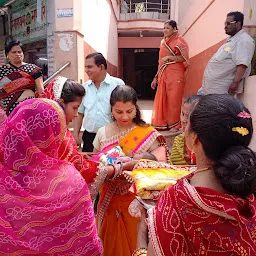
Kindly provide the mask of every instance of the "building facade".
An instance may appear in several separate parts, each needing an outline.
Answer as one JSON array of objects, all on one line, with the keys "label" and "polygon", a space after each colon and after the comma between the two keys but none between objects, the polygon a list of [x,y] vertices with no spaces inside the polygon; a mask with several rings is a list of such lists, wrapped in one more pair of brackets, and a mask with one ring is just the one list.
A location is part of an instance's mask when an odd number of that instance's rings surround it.
[{"label": "building facade", "polygon": [[175,1],[163,0],[140,1],[136,0],[100,0],[96,1],[86,0],[25,0],[5,1],[1,0],[0,6],[8,8],[6,21],[9,26],[5,42],[15,39],[20,40],[24,45],[26,59],[24,61],[35,63],[44,69],[44,73],[49,76],[69,61],[71,65],[62,71],[63,75],[82,82],[88,79],[84,69],[84,58],[90,53],[96,51],[101,52],[106,58],[108,62],[108,72],[112,75],[120,77],[137,90],[138,94],[153,98],[153,91],[148,90],[151,82],[157,70],[159,45],[163,35],[162,31],[164,21],[177,14],[177,9],[174,5]]},{"label": "building facade", "polygon": [[0,7],[8,8],[8,11],[1,9],[1,17],[0,35],[2,39],[0,45],[0,58],[4,59],[3,46],[5,42],[15,38],[21,40],[25,46],[26,61],[35,63],[42,67],[48,76],[70,61],[71,65],[62,71],[63,75],[82,82],[88,79],[84,69],[84,63],[86,55],[95,51],[102,52],[108,62],[108,72],[112,75],[123,78],[125,82],[135,88],[139,96],[147,98],[154,98],[154,93],[150,88],[150,84],[157,70],[159,45],[163,35],[162,31],[164,22],[169,19],[175,19],[178,23],[179,32],[188,43],[190,48],[190,63],[185,92],[185,96],[196,92],[201,86],[202,77],[206,64],[214,53],[227,37],[224,31],[224,23],[227,13],[234,10],[243,12],[245,16],[244,28],[253,36],[256,32],[256,2],[249,0],[155,0],[55,0],[16,0],[12,1],[0,0]]}]

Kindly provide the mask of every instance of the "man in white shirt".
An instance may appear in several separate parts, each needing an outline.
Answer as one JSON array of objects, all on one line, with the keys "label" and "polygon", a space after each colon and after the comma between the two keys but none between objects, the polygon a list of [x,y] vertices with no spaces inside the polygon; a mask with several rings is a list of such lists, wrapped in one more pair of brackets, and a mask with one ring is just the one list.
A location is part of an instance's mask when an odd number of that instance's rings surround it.
[{"label": "man in white shirt", "polygon": [[241,28],[243,27],[244,15],[240,12],[229,12],[227,16],[225,23],[225,32],[230,36],[226,42],[219,49],[213,56],[208,63],[205,70],[203,78],[203,94],[211,94],[215,93],[220,94],[234,94],[242,92],[243,86],[244,78],[249,76],[251,71],[251,62],[254,52],[255,47],[255,43],[252,37]]},{"label": "man in white shirt", "polygon": [[85,60],[85,70],[90,79],[90,80],[85,83],[84,86],[86,93],[80,106],[78,110],[79,114],[77,118],[74,121],[74,137],[78,145],[82,145],[79,136],[80,131],[84,118],[84,122],[83,126],[84,128],[83,139],[83,152],[93,152],[93,147],[92,143],[94,139],[99,128],[104,126],[112,121],[111,116],[110,95],[117,85],[124,85],[123,80],[115,77],[110,76],[107,72],[107,63],[105,58],[101,53],[95,52],[87,56]]}]

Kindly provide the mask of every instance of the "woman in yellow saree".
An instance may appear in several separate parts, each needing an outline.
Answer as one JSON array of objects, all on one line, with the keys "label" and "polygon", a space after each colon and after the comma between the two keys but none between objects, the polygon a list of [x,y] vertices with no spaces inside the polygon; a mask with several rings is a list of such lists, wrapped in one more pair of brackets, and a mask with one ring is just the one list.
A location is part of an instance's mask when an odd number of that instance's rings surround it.
[{"label": "woman in yellow saree", "polygon": [[[165,138],[161,135],[153,128],[145,123],[141,118],[141,114],[137,105],[137,95],[133,88],[126,86],[119,86],[112,92],[110,101],[111,105],[113,118],[114,122],[106,126],[99,129],[94,141],[94,152],[106,152],[118,145],[122,148],[123,152],[128,156],[132,157],[136,155],[137,158],[142,157],[143,153],[148,152],[155,156],[157,160],[169,162],[169,154],[165,142]],[[103,242],[104,252],[104,256],[110,256],[114,255],[127,256],[131,255],[136,246],[137,233],[137,225],[138,219],[131,216],[128,212],[129,205],[134,200],[134,196],[128,193],[130,185],[125,179],[120,178],[112,180],[105,181],[100,190],[100,197],[97,214],[97,222],[99,235]],[[101,182],[100,175],[98,175],[96,183]]]}]

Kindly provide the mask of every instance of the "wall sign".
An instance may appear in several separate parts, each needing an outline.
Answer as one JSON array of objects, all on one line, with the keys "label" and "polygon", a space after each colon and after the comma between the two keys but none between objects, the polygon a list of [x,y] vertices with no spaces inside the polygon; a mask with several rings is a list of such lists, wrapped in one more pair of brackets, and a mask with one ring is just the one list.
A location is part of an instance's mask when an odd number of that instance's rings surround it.
[{"label": "wall sign", "polygon": [[[17,0],[12,4],[11,15],[11,19],[10,23],[11,23],[12,36],[13,38],[23,42],[28,42],[44,38],[46,38],[47,32],[46,9],[46,0],[39,1],[41,4],[41,8],[37,9],[38,5],[37,0],[30,0],[29,2],[26,0]],[[41,11],[40,15],[38,15],[38,11]]]},{"label": "wall sign", "polygon": [[57,16],[58,18],[65,17],[72,17],[73,15],[73,8],[66,8],[62,9],[57,9]]}]

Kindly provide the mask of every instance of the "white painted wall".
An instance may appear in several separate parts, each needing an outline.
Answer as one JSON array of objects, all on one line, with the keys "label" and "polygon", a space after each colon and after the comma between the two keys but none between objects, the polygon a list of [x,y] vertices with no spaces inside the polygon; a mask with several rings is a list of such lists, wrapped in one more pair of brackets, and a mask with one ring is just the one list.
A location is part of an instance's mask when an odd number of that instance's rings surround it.
[{"label": "white painted wall", "polygon": [[[110,1],[106,0],[84,0],[83,15],[83,27],[84,41],[97,51],[102,53],[109,62],[117,67],[118,61],[118,46],[117,23],[114,13],[112,10]],[[115,5],[113,9],[116,9]]]}]

